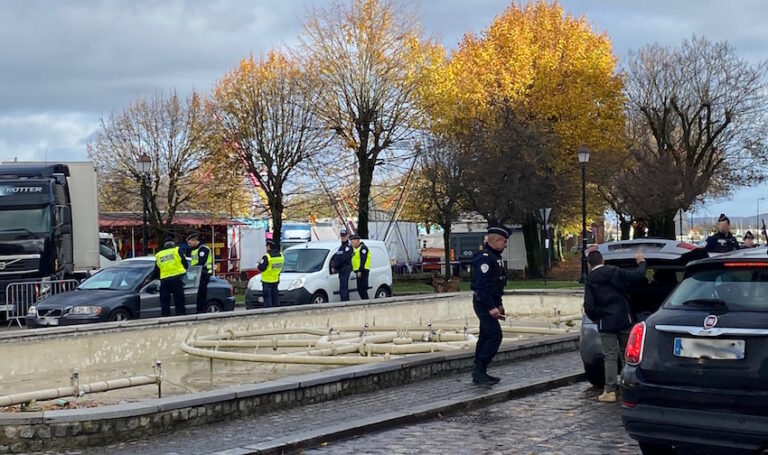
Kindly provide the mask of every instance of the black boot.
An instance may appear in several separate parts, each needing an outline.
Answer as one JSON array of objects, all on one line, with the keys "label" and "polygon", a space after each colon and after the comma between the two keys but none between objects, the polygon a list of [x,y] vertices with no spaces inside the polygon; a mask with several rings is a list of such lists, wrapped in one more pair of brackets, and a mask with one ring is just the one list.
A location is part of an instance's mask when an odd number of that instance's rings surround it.
[{"label": "black boot", "polygon": [[486,373],[487,378],[488,378],[492,381],[494,385],[499,383],[501,380],[501,378],[497,377],[491,375]]},{"label": "black boot", "polygon": [[472,375],[473,383],[477,385],[490,386],[496,384],[493,379],[490,378],[485,371],[485,369],[475,365]]}]

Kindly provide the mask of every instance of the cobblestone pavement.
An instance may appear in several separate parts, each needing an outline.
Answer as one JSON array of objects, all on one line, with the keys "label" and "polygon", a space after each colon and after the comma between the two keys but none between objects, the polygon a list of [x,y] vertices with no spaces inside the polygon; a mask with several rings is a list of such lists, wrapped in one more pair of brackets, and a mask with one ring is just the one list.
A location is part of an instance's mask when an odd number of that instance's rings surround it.
[{"label": "cobblestone pavement", "polygon": [[[484,389],[473,386],[468,374],[451,375],[363,394],[353,395],[327,402],[298,407],[254,417],[187,429],[165,436],[89,449],[76,452],[89,455],[102,454],[203,454],[270,441],[303,432],[392,411],[405,410],[421,405],[465,394],[469,396],[485,393]],[[502,377],[506,384],[533,379],[546,380],[554,376],[579,372],[583,369],[578,352],[567,352],[494,366],[488,371]]]},{"label": "cobblestone pavement", "polygon": [[597,391],[586,383],[578,384],[502,403],[460,415],[455,415],[330,443],[324,447],[304,452],[313,455],[335,454],[527,454],[576,454],[580,455],[639,454],[638,446],[625,432],[621,422],[619,405],[597,403]]}]

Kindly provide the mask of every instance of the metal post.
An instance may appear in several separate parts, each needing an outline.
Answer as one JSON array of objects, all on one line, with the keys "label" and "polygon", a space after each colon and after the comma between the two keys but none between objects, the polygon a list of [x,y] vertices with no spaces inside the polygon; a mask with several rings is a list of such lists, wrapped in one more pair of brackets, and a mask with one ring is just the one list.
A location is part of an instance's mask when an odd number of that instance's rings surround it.
[{"label": "metal post", "polygon": [[684,241],[683,234],[683,215],[684,213],[682,207],[680,210],[679,226],[680,228],[680,240],[681,242]]},{"label": "metal post", "polygon": [[143,215],[142,228],[142,233],[143,255],[145,256],[149,254],[148,251],[147,224],[147,215],[148,209],[147,205],[146,188],[146,174],[142,174],[141,190],[142,192]]},{"label": "metal post", "polygon": [[582,191],[582,240],[581,263],[582,264],[581,271],[580,283],[585,283],[587,272],[587,259],[586,255],[587,243],[586,208],[586,163],[581,163]]}]

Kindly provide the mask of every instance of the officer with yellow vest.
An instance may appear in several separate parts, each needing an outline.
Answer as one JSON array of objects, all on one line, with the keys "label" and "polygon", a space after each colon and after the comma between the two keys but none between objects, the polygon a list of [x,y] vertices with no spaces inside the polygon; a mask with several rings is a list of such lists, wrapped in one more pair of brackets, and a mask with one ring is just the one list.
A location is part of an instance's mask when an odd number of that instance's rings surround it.
[{"label": "officer with yellow vest", "polygon": [[161,316],[170,316],[170,298],[172,294],[175,306],[175,315],[181,315],[186,314],[185,308],[184,285],[183,281],[188,265],[186,258],[180,253],[180,248],[176,246],[173,240],[169,239],[164,244],[164,249],[156,253],[156,273],[160,276],[160,292]]},{"label": "officer with yellow vest", "polygon": [[192,248],[191,255],[191,266],[203,265],[201,272],[200,281],[198,290],[196,303],[197,313],[206,312],[207,306],[207,289],[210,278],[213,272],[213,256],[209,247],[202,243],[198,234],[194,233],[187,237],[187,242],[190,248]]},{"label": "officer with yellow vest", "polygon": [[264,307],[280,306],[278,287],[280,273],[283,267],[284,262],[284,258],[280,251],[279,246],[272,240],[267,240],[266,245],[268,250],[267,254],[263,256],[257,267],[261,273],[264,304]]},{"label": "officer with yellow vest", "polygon": [[350,239],[354,251],[352,259],[352,271],[356,274],[357,288],[361,299],[365,300],[369,299],[368,292],[368,285],[371,262],[371,258],[370,251],[365,244],[361,242],[360,236],[357,234],[353,234]]}]

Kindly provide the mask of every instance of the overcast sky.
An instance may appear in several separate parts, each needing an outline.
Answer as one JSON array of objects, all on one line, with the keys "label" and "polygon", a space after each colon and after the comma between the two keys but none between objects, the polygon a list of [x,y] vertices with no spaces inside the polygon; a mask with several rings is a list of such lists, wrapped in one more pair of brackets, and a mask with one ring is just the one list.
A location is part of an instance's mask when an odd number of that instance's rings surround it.
[{"label": "overcast sky", "polygon": [[[174,89],[183,94],[193,89],[206,91],[244,56],[263,53],[275,47],[295,44],[304,12],[313,5],[324,6],[325,0],[127,0],[121,1],[59,0],[1,0],[0,11],[0,160],[16,158],[27,160],[86,160],[85,145],[97,129],[100,116],[119,111],[137,97]],[[728,39],[742,56],[754,62],[767,56],[768,28],[764,27],[768,1],[646,0],[639,2],[607,0],[564,0],[560,3],[574,15],[584,15],[595,28],[610,35],[619,58],[651,41],[675,45],[695,33],[715,40]],[[416,0],[426,32],[442,41],[447,48],[454,48],[464,33],[482,31],[510,2],[498,0]],[[716,201],[698,209],[700,214],[754,215],[757,198],[768,194],[768,186],[740,190],[727,201]],[[768,200],[763,206],[768,212]]]}]

